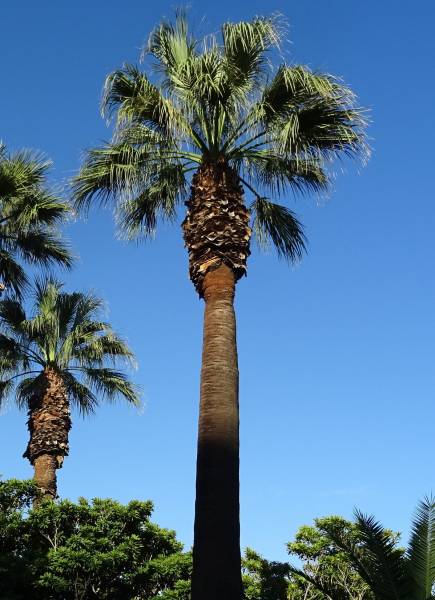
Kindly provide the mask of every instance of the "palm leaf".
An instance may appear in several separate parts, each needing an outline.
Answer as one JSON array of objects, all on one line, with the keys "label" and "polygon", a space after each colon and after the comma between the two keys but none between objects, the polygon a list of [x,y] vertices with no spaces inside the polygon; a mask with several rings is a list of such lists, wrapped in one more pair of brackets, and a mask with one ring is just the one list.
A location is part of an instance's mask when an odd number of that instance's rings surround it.
[{"label": "palm leaf", "polygon": [[38,376],[34,377],[25,377],[23,376],[19,382],[16,387],[16,398],[17,404],[19,408],[24,409],[28,408],[29,403],[32,399],[38,392]]},{"label": "palm leaf", "polygon": [[127,64],[123,68],[114,72],[107,77],[104,89],[102,104],[103,115],[111,115],[116,109],[117,119],[117,126],[122,129],[125,123],[133,121],[142,123],[163,136],[171,138],[187,132],[189,128],[182,115],[176,108],[169,98],[164,97],[158,87],[152,84],[146,76],[136,66]]},{"label": "palm leaf", "polygon": [[[138,147],[129,143],[119,143],[117,144],[107,144],[103,147],[89,152],[80,174],[72,181],[75,208],[80,210],[89,208],[91,202],[94,197],[98,198],[100,204],[105,205],[115,196],[128,196],[134,194],[137,189],[141,187],[142,182],[147,180],[147,163],[150,154],[148,145]],[[152,150],[158,149],[154,145]]]},{"label": "palm leaf", "polygon": [[408,556],[410,572],[418,591],[416,595],[416,600],[430,600],[433,596],[433,588],[435,581],[435,501],[432,497],[427,497],[419,503],[412,525],[411,538],[407,556]]},{"label": "palm leaf", "polygon": [[350,102],[355,98],[350,89],[340,84],[338,80],[327,74],[320,74],[314,73],[306,67],[300,65],[294,66],[284,64],[279,66],[271,82],[265,86],[260,102],[253,106],[253,114],[258,116],[265,124],[270,125],[279,120],[288,117],[289,111],[302,104],[308,99],[319,98],[326,98],[333,99],[339,97]]},{"label": "palm leaf", "polygon": [[307,193],[318,193],[326,191],[328,186],[328,179],[321,162],[317,159],[310,159],[288,158],[284,156],[275,155],[268,151],[261,150],[242,153],[250,181],[257,183],[273,195],[280,196],[292,189],[302,194]]},{"label": "palm leaf", "polygon": [[69,207],[67,203],[61,201],[44,190],[45,189],[33,188],[24,190],[19,194],[11,197],[9,202],[3,205],[3,209],[0,216],[0,222],[6,232],[9,231],[12,233],[18,228],[22,230],[27,230],[33,227],[38,227],[42,225],[49,226],[53,226],[64,220],[69,215]]},{"label": "palm leaf", "polygon": [[265,247],[270,241],[274,245],[279,255],[291,261],[300,260],[305,250],[305,236],[300,223],[297,219],[293,212],[282,206],[269,201],[263,198],[257,198],[251,205],[250,209],[253,216],[253,228],[260,246]]},{"label": "palm leaf", "polygon": [[26,320],[26,313],[21,303],[14,299],[7,298],[0,301],[0,321],[2,326],[6,326],[9,331],[14,335],[20,336],[22,332],[21,326],[22,322]]},{"label": "palm leaf", "polygon": [[16,261],[11,253],[4,250],[0,249],[0,283],[4,287],[2,288],[11,289],[17,298],[21,299],[23,292],[25,292],[28,286],[28,280],[25,272],[22,266]]},{"label": "palm leaf", "polygon": [[142,236],[147,237],[154,233],[159,216],[172,222],[176,215],[176,206],[186,194],[186,184],[184,168],[180,163],[173,163],[163,162],[155,171],[154,176],[148,185],[142,189],[141,193],[133,199],[127,200],[119,206],[118,215],[121,233],[126,239],[133,239]]},{"label": "palm leaf", "polygon": [[0,408],[1,408],[5,401],[7,399],[11,392],[14,386],[14,384],[13,380],[9,378],[10,379],[0,380]]},{"label": "palm leaf", "polygon": [[68,395],[73,405],[77,407],[82,415],[86,415],[94,413],[99,403],[98,399],[89,387],[78,380],[71,372],[63,371],[63,380],[67,390]]},{"label": "palm leaf", "polygon": [[174,24],[164,21],[153,30],[145,47],[142,54],[142,60],[148,54],[158,60],[154,67],[160,74],[164,75],[163,87],[169,91],[176,92],[178,96],[182,96],[189,91],[194,82],[192,64],[196,55],[196,41],[189,33],[185,10],[178,10]]},{"label": "palm leaf", "polygon": [[379,600],[405,600],[412,589],[407,573],[402,551],[396,548],[394,540],[385,531],[381,524],[377,522],[373,516],[368,516],[356,510],[355,514],[357,526],[360,533],[363,546],[363,551],[357,564],[360,574],[366,581]]},{"label": "palm leaf", "polygon": [[68,204],[51,193],[47,185],[47,171],[51,163],[39,154],[25,151],[10,155],[3,149],[0,156],[0,282],[19,298],[27,288],[27,277],[18,259],[46,266],[56,263],[68,267],[73,263],[69,249],[54,227],[64,221],[70,210]]},{"label": "palm leaf", "polygon": [[106,333],[108,334],[97,337],[92,336],[90,340],[79,346],[76,344],[72,344],[72,348],[70,354],[70,359],[74,359],[78,364],[90,367],[93,365],[102,365],[104,360],[109,359],[114,362],[118,359],[122,359],[130,364],[134,364],[133,353],[125,342],[112,333]]},{"label": "palm leaf", "polygon": [[84,367],[83,369],[90,386],[95,389],[98,394],[110,401],[116,400],[118,397],[122,397],[129,402],[136,406],[140,404],[137,388],[130,382],[124,373],[110,368],[94,368]]},{"label": "palm leaf", "polygon": [[256,84],[260,84],[265,75],[266,53],[272,46],[279,46],[280,36],[279,20],[275,18],[267,18],[257,17],[252,22],[225,23],[222,27],[223,50],[226,63],[226,71],[230,80],[231,86],[239,92],[248,92]]},{"label": "palm leaf", "polygon": [[71,268],[73,264],[73,259],[67,245],[56,235],[47,231],[38,230],[20,233],[14,238],[18,253],[29,263],[35,263],[43,266],[47,266],[57,264],[67,268]]}]

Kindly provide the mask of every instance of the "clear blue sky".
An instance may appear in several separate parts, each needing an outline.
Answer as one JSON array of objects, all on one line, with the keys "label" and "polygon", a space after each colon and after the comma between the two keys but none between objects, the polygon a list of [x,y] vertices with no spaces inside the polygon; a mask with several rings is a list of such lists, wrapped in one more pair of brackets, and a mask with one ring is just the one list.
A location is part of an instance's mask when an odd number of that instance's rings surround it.
[{"label": "clear blue sky", "polygon": [[[371,108],[373,157],[367,168],[350,167],[338,175],[330,199],[321,203],[306,198],[289,202],[304,222],[309,241],[309,254],[296,269],[254,250],[249,263],[249,276],[239,283],[237,301],[241,391],[241,507],[242,541],[272,559],[285,559],[285,545],[299,525],[310,522],[314,517],[333,513],[351,516],[354,505],[377,515],[390,528],[406,531],[416,500],[435,488],[434,439],[435,396],[434,163],[432,137],[435,125],[433,67],[435,6],[431,0],[401,3],[391,0],[362,2],[341,0],[286,2],[279,0],[192,2],[190,14],[199,31],[215,31],[224,19],[238,20],[279,10],[290,20],[288,59],[341,76],[358,93],[361,104]],[[75,271],[66,276],[67,289],[94,289],[107,300],[111,320],[136,351],[140,369],[133,375],[144,390],[144,409],[141,414],[121,405],[105,407],[87,421],[74,416],[70,453],[58,475],[61,496],[111,496],[125,502],[132,498],[150,498],[155,502],[157,523],[175,529],[188,547],[192,542],[196,430],[203,309],[187,277],[187,260],[178,226],[163,228],[154,243],[127,245],[116,240],[110,212],[94,211],[87,223],[76,222],[66,230],[80,258]],[[172,15],[173,2],[113,1],[25,2],[2,7],[0,123],[0,137],[12,148],[28,147],[42,149],[54,160],[53,181],[61,184],[77,170],[82,150],[110,137],[97,109],[104,75],[124,61],[134,61],[151,28],[165,15]],[[26,415],[10,407],[0,417],[0,472],[5,477],[30,477],[30,466],[21,456],[27,442]]]}]

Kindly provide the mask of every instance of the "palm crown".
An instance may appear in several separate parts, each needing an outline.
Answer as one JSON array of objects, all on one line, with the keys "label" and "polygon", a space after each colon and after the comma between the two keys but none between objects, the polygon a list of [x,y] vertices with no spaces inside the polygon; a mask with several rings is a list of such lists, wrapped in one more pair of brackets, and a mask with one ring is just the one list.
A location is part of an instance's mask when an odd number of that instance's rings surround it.
[{"label": "palm crown", "polygon": [[37,154],[23,151],[9,156],[4,145],[0,144],[0,282],[2,289],[9,288],[19,298],[28,281],[19,259],[45,266],[56,263],[69,267],[72,261],[68,248],[57,233],[56,226],[64,220],[69,211],[68,205],[49,191],[46,184],[47,170],[51,163]]},{"label": "palm crown", "polygon": [[253,197],[249,210],[258,239],[262,244],[271,240],[279,254],[292,260],[300,256],[304,248],[304,237],[301,227],[291,210],[267,200],[271,196],[279,197],[292,188],[299,190],[324,190],[329,182],[325,164],[337,155],[354,155],[366,152],[363,133],[364,121],[362,110],[355,108],[355,98],[350,89],[331,76],[311,72],[307,67],[282,64],[273,74],[267,55],[280,41],[279,20],[274,18],[257,18],[250,22],[223,24],[220,37],[210,36],[199,42],[189,33],[185,15],[178,14],[175,24],[162,23],[151,35],[144,54],[154,59],[155,82],[135,66],[127,64],[107,77],[102,105],[103,114],[109,117],[116,111],[116,124],[113,142],[89,152],[81,172],[73,184],[77,207],[87,206],[95,195],[105,204],[113,195],[118,199],[120,229],[128,238],[152,234],[158,217],[172,219],[176,213],[176,206],[186,195],[190,175],[205,163],[223,163],[236,173],[238,182]]},{"label": "palm crown", "polygon": [[[33,315],[28,317],[20,303],[11,299],[0,301],[0,367],[2,374],[0,390],[0,402],[15,390],[15,396],[19,406],[27,406],[39,391],[39,378],[45,370],[50,369],[59,374],[67,391],[68,398],[84,413],[93,411],[101,397],[112,400],[119,396],[134,404],[138,403],[138,392],[123,372],[113,367],[119,359],[132,363],[133,355],[126,343],[116,335],[108,323],[98,318],[103,302],[92,294],[62,292],[60,283],[52,280],[37,282],[35,289],[35,305]],[[114,363],[108,367],[108,362]]]}]

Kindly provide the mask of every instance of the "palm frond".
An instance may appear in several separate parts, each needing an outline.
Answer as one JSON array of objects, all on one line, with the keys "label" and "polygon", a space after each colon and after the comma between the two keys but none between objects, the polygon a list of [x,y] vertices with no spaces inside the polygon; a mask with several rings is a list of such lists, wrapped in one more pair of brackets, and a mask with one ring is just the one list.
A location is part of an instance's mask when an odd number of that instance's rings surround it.
[{"label": "palm frond", "polygon": [[176,108],[169,98],[164,97],[158,87],[152,84],[144,73],[135,66],[126,64],[123,68],[112,73],[107,77],[104,89],[102,104],[103,115],[110,115],[116,111],[117,117],[117,126],[122,129],[124,124],[132,121],[143,123],[152,130],[169,138],[188,132],[189,128],[180,112]]},{"label": "palm frond", "polygon": [[278,69],[273,79],[264,89],[261,100],[253,105],[247,120],[253,123],[262,123],[264,130],[263,142],[276,148],[278,153],[306,154],[316,157],[322,156],[333,157],[343,153],[352,156],[360,155],[365,159],[368,155],[368,147],[365,140],[364,129],[366,125],[365,111],[355,106],[356,98],[352,91],[337,79],[329,75],[313,73],[307,67],[282,65]]},{"label": "palm frond", "polygon": [[0,409],[8,397],[10,393],[14,386],[14,381],[11,379],[7,379],[3,380],[0,380]]},{"label": "palm frond", "polygon": [[65,220],[71,211],[68,203],[60,200],[43,189],[33,188],[23,190],[21,193],[9,198],[9,202],[3,204],[0,213],[0,224],[5,232],[13,232],[18,229],[25,230],[43,225],[51,227]]},{"label": "palm frond", "polygon": [[326,156],[328,158],[342,155],[353,156],[361,155],[365,161],[368,152],[363,131],[365,124],[363,115],[360,110],[347,107],[339,103],[335,103],[328,99],[316,99],[311,102],[306,102],[303,107],[299,107],[291,116],[283,128],[279,128],[280,133],[277,137],[278,146],[284,150],[300,154],[304,153],[316,157]]},{"label": "palm frond", "polygon": [[273,46],[279,47],[281,36],[279,19],[275,17],[269,18],[257,17],[251,21],[235,23],[227,22],[222,27],[223,51],[226,64],[226,72],[231,82],[231,86],[239,92],[247,93],[251,90],[253,85],[261,83],[265,76],[266,52]]},{"label": "palm frond", "polygon": [[94,365],[102,365],[104,360],[110,359],[114,362],[121,358],[130,364],[134,364],[134,356],[127,343],[111,332],[98,337],[93,337],[84,343],[73,345],[70,354],[70,358],[75,360],[79,365],[90,367]]},{"label": "palm frond", "polygon": [[410,572],[418,591],[416,595],[416,600],[427,600],[431,598],[435,581],[435,500],[431,497],[426,497],[418,505],[412,525],[411,537],[407,557],[409,561]]},{"label": "palm frond", "polygon": [[[95,317],[104,309],[105,305],[104,301],[91,292],[84,293],[77,293],[75,305],[72,311],[74,314],[74,319],[72,329],[76,329],[84,325],[88,326],[91,322],[95,323],[96,321]],[[101,331],[104,327],[104,325],[99,325]]]},{"label": "palm frond", "polygon": [[306,248],[306,242],[302,227],[293,212],[289,210],[285,207],[271,202],[264,198],[257,198],[250,206],[251,213],[253,214],[253,228],[260,246],[267,246],[269,242],[273,243],[279,255],[293,262],[301,259]]},{"label": "palm frond", "polygon": [[328,186],[328,178],[321,162],[317,159],[310,159],[288,158],[284,156],[275,155],[268,151],[260,150],[258,151],[246,152],[242,154],[249,178],[260,185],[270,193],[278,197],[286,193],[291,189],[300,193],[320,193],[326,191]]},{"label": "palm frond", "polygon": [[157,59],[157,63],[153,68],[164,76],[163,87],[182,96],[188,91],[194,82],[192,77],[193,71],[191,67],[195,57],[197,42],[189,33],[188,23],[185,10],[177,10],[175,24],[165,20],[153,30],[142,53],[142,60],[148,54]]},{"label": "palm frond", "polygon": [[6,298],[0,301],[0,323],[2,327],[6,326],[8,331],[15,335],[20,336],[22,332],[21,326],[22,322],[26,320],[26,314],[24,308],[21,303],[14,299]]},{"label": "palm frond", "polygon": [[0,359],[6,358],[11,355],[16,359],[19,359],[20,354],[19,347],[16,341],[2,333],[0,333]]},{"label": "palm frond", "polygon": [[48,318],[55,313],[55,307],[63,287],[63,283],[51,277],[39,277],[35,279],[34,288],[35,310],[40,316]]},{"label": "palm frond", "polygon": [[17,404],[20,409],[28,408],[29,403],[34,396],[38,393],[38,383],[39,379],[38,375],[33,377],[23,377],[19,382],[16,387],[16,398]]},{"label": "palm frond", "polygon": [[21,368],[28,370],[30,362],[26,346],[20,344],[13,338],[1,333],[0,336],[0,372],[3,376],[7,373],[13,374]]},{"label": "palm frond", "polygon": [[73,327],[74,324],[77,317],[77,313],[83,301],[85,294],[78,292],[68,293],[62,292],[58,294],[56,301],[56,312],[59,323],[59,338],[66,338]]},{"label": "palm frond", "polygon": [[72,185],[74,204],[77,210],[88,209],[94,197],[98,199],[101,205],[105,205],[118,194],[127,195],[139,187],[143,177],[142,173],[145,168],[148,155],[147,148],[137,148],[129,144],[107,144],[101,148],[89,151],[79,175],[73,180]]},{"label": "palm frond", "polygon": [[57,264],[66,268],[71,268],[73,264],[73,260],[69,246],[62,241],[59,236],[47,231],[39,230],[18,233],[14,240],[17,250],[21,257],[29,263],[33,263],[46,266]]},{"label": "palm frond", "polygon": [[86,415],[94,413],[99,404],[98,399],[89,387],[78,380],[71,372],[63,371],[63,380],[67,390],[67,392],[72,404],[77,407],[82,415]]},{"label": "palm frond", "polygon": [[1,283],[7,286],[19,299],[27,287],[27,279],[23,268],[17,260],[19,258],[29,263],[35,263],[48,266],[55,263],[65,266],[71,266],[72,260],[68,247],[54,228],[65,220],[70,210],[68,204],[51,193],[47,184],[47,171],[51,163],[39,154],[24,151],[9,156],[4,149],[0,156],[0,273]]},{"label": "palm frond", "polygon": [[363,551],[356,566],[359,567],[359,572],[379,600],[403,600],[407,598],[412,588],[406,569],[401,550],[396,547],[394,539],[389,536],[380,523],[376,521],[374,517],[365,515],[359,511],[355,511],[355,516],[363,547]]},{"label": "palm frond", "polygon": [[107,400],[112,401],[116,400],[118,397],[122,397],[129,402],[136,406],[140,405],[138,390],[129,380],[123,372],[108,368],[95,368],[83,367],[83,372],[85,373],[88,385],[92,387],[96,392]]},{"label": "palm frond", "polygon": [[3,151],[1,155],[0,172],[0,195],[3,197],[15,197],[30,189],[37,189],[46,184],[47,172],[53,163],[41,153],[27,150],[23,150],[12,154],[7,153],[5,146],[3,146]]},{"label": "palm frond", "polygon": [[290,66],[282,63],[277,70],[271,82],[266,85],[263,91],[261,100],[253,108],[258,111],[258,115],[267,124],[273,123],[276,119],[287,116],[290,109],[301,104],[309,98],[341,98],[350,102],[355,97],[349,88],[342,86],[337,79],[327,74],[320,74],[314,73],[306,67],[300,65]]},{"label": "palm frond", "polygon": [[22,266],[16,261],[11,253],[5,250],[0,249],[0,283],[8,290],[12,290],[13,294],[19,299],[21,299],[28,286],[28,280],[25,272]]},{"label": "palm frond", "polygon": [[176,207],[186,194],[186,186],[185,171],[182,165],[176,162],[163,162],[155,171],[154,176],[148,185],[144,187],[139,195],[122,203],[118,210],[118,220],[120,227],[121,235],[127,239],[136,239],[142,236],[147,237],[154,233],[159,215],[166,220],[173,221],[176,215]]}]

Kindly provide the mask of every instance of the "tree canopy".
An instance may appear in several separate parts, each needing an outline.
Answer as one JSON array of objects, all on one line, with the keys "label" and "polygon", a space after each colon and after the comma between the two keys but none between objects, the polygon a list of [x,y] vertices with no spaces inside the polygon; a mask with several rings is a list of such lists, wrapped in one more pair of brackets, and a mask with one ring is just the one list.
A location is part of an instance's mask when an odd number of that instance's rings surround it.
[{"label": "tree canopy", "polygon": [[4,600],[89,600],[93,599],[125,600],[134,598],[148,600],[187,600],[191,565],[191,554],[182,552],[182,545],[171,530],[161,528],[150,520],[154,505],[148,501],[132,501],[125,505],[110,499],[95,499],[89,501],[81,497],[76,504],[65,499],[57,503],[44,501],[35,509],[29,508],[37,492],[33,482],[0,481],[0,597]]},{"label": "tree canopy", "polygon": [[278,17],[258,17],[249,22],[224,23],[219,34],[198,39],[190,32],[185,14],[181,10],[174,23],[163,21],[151,34],[142,56],[148,66],[145,71],[134,65],[126,64],[106,77],[101,113],[109,119],[115,118],[113,142],[88,152],[82,169],[72,185],[77,208],[87,208],[95,197],[103,204],[116,200],[120,230],[128,239],[151,235],[155,230],[158,218],[173,220],[178,206],[186,197],[193,172],[204,162],[223,162],[236,172],[241,185],[251,198],[250,210],[253,228],[261,245],[271,242],[281,255],[291,260],[300,257],[304,249],[304,237],[299,221],[286,206],[274,203],[270,198],[286,197],[290,191],[324,191],[329,184],[328,163],[337,156],[366,155],[364,111],[357,107],[354,93],[338,79],[330,75],[313,72],[305,66],[283,63],[274,70],[271,66],[271,54],[278,51],[282,40],[282,23]]}]

